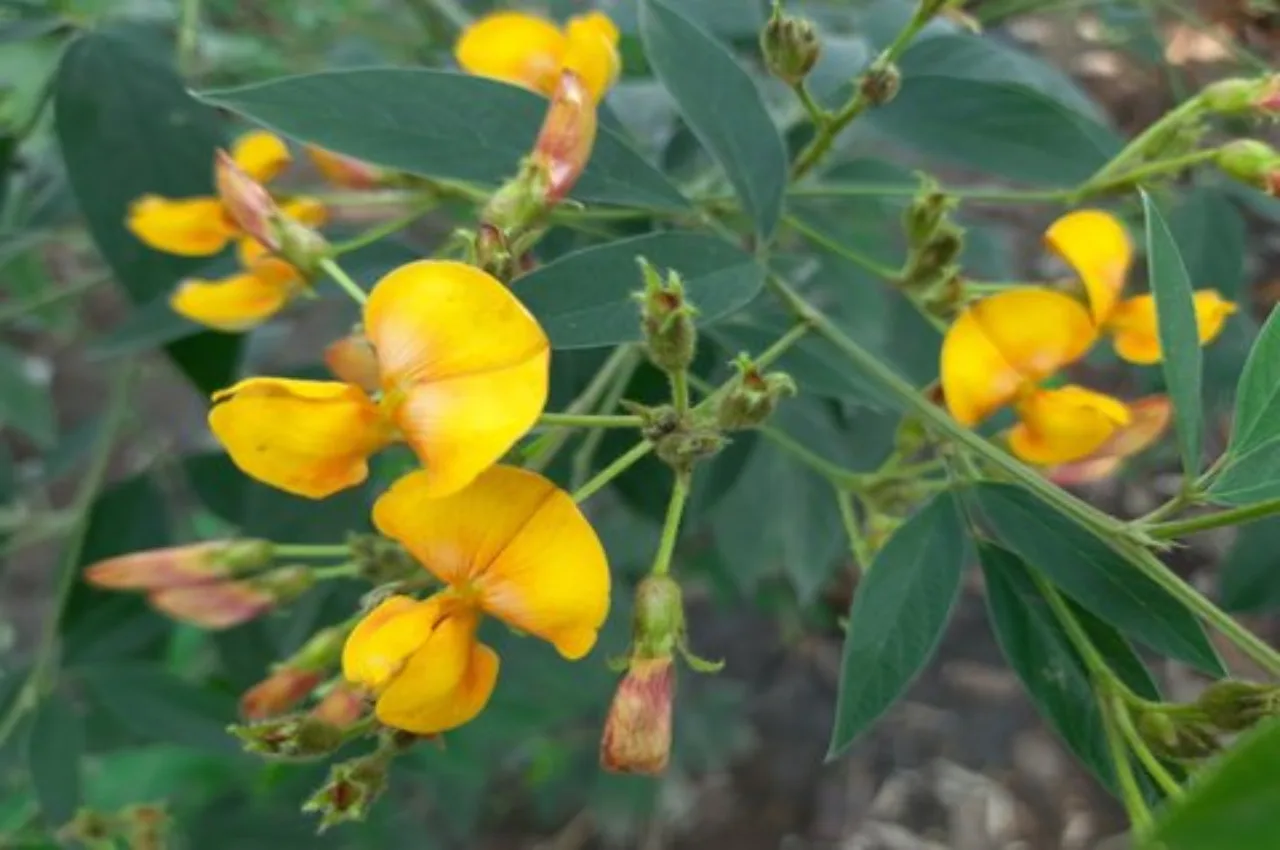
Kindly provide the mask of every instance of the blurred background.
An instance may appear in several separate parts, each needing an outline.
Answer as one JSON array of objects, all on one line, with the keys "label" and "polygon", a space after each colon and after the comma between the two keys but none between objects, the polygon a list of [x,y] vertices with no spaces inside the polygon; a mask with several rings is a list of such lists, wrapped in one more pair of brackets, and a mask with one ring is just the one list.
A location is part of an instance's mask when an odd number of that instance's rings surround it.
[{"label": "blurred background", "polygon": [[[689,591],[691,641],[701,655],[727,661],[720,676],[681,676],[673,767],[662,780],[605,775],[596,765],[599,730],[616,678],[603,661],[627,648],[626,593],[620,591],[600,649],[586,663],[563,665],[548,648],[495,631],[505,668],[493,705],[474,723],[399,760],[392,787],[367,823],[317,835],[298,807],[324,776],[324,764],[264,764],[225,734],[240,694],[320,626],[347,617],[365,586],[330,581],[272,617],[214,635],[165,620],[132,597],[95,591],[73,579],[83,564],[136,549],[223,535],[234,530],[296,542],[332,542],[338,529],[367,530],[368,488],[311,506],[240,477],[210,439],[204,424],[207,391],[240,374],[314,370],[320,346],[352,321],[349,307],[333,298],[243,338],[196,333],[100,259],[64,158],[94,156],[61,143],[55,122],[106,109],[126,134],[148,111],[148,76],[105,55],[90,82],[58,73],[82,33],[124,22],[170,52],[183,10],[170,0],[0,1],[0,849],[76,845],[38,805],[31,777],[69,789],[61,805],[114,813],[138,803],[165,805],[169,837],[151,846],[216,850],[311,848],[840,848],[844,850],[1047,850],[1095,847],[1125,826],[1117,806],[1043,725],[991,638],[978,575],[972,576],[936,658],[908,695],[840,761],[825,763],[839,671],[841,626],[857,576],[830,515],[808,504],[821,479],[754,459],[746,436],[715,467],[729,471],[704,487],[678,565]],[[937,21],[924,39],[964,39],[957,67],[980,68],[989,82],[1047,80],[1128,137],[1212,79],[1274,69],[1280,52],[1280,13],[1270,0],[982,0],[964,8],[971,20]],[[203,1],[185,78],[193,88],[218,88],[297,73],[363,65],[450,67],[455,14],[482,14],[489,4],[405,0]],[[1219,449],[1235,379],[1258,322],[1280,295],[1280,202],[1208,177],[1181,187],[1172,223],[1197,286],[1214,286],[1248,306],[1206,356]],[[1236,533],[1201,535],[1171,555],[1177,568],[1267,634],[1266,610],[1280,604],[1280,522],[1269,520]],[[631,2],[601,0],[623,29],[624,78],[606,101],[643,150],[674,174],[689,173],[700,155],[661,89],[646,73]],[[1041,280],[1062,272],[1045,258],[1039,236],[1058,209],[996,202],[966,203],[967,269],[990,280]],[[951,184],[992,185],[980,163],[932,158],[938,127],[909,121],[932,107],[917,101],[912,112],[851,133],[845,178],[904,185],[922,163]],[[790,3],[820,23],[832,85],[847,81],[893,34],[910,7],[895,0]],[[648,565],[666,496],[642,467],[591,509],[623,585]],[[783,414],[803,419],[822,406],[813,446],[868,469],[888,450],[895,421],[879,413],[804,396]],[[1119,478],[1089,486],[1087,498],[1122,516],[1141,515],[1168,497],[1178,481],[1172,447],[1145,454]],[[828,219],[831,234],[892,256],[905,197],[869,195]],[[757,71],[755,39],[767,9],[757,0],[683,0]],[[394,253],[369,256],[370,269],[435,249],[463,212],[445,208],[399,236]],[[50,692],[80,720],[63,731],[32,733],[46,715],[25,704],[34,659]],[[557,410],[596,370],[603,352],[556,354]],[[1086,364],[1096,383],[1139,392],[1151,381],[1100,356]],[[328,191],[338,224],[352,232],[386,213]],[[102,161],[98,178],[167,161],[139,134],[135,162]],[[936,367],[936,344],[893,353],[898,366],[917,375]],[[867,307],[867,330],[892,348],[894,304]],[[1157,669],[1173,699],[1197,692],[1193,675],[1174,667]],[[640,369],[626,395],[641,399],[663,391],[660,375]],[[520,6],[561,18],[589,5],[565,0]],[[581,244],[582,234],[552,233],[543,260]],[[305,165],[292,171],[293,186],[319,186]],[[610,434],[598,457],[619,451]],[[730,341],[705,356],[730,357]]]}]

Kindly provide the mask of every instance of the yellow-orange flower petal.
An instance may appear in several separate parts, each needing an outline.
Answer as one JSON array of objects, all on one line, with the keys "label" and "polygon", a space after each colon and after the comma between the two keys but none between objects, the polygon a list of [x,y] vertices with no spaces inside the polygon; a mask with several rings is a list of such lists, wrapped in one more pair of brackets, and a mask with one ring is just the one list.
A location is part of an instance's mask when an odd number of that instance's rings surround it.
[{"label": "yellow-orange flower petal", "polygon": [[326,224],[329,216],[329,211],[323,202],[316,198],[308,196],[296,196],[280,203],[281,211],[286,217],[312,228],[317,228]]},{"label": "yellow-orange flower petal", "polygon": [[221,202],[213,196],[182,199],[170,199],[152,195],[146,195],[134,201],[130,207],[126,223],[129,230],[149,247],[168,253],[185,256],[208,256],[219,253],[237,233],[237,228],[226,216]]},{"label": "yellow-orange flower petal", "polygon": [[1124,287],[1133,252],[1132,245],[1123,224],[1109,213],[1093,208],[1070,213],[1056,220],[1045,234],[1046,244],[1075,270],[1085,287],[1095,322],[1101,324],[1108,319]]},{"label": "yellow-orange flower petal", "polygon": [[456,262],[418,261],[391,272],[376,284],[365,307],[365,331],[376,351],[384,393],[383,406],[426,467],[435,496],[457,491],[494,463],[536,422],[546,403],[550,352],[548,340],[537,322],[512,293],[495,278],[472,266]]},{"label": "yellow-orange flower petal", "polygon": [[240,136],[233,145],[231,155],[236,165],[258,183],[266,183],[272,180],[286,168],[292,159],[287,146],[283,140],[271,133],[263,130],[255,130]]},{"label": "yellow-orange flower petal", "polygon": [[540,17],[516,12],[498,12],[481,18],[465,29],[455,47],[455,58],[462,69],[471,74],[488,77],[523,86],[548,95],[554,90],[568,42],[567,38],[555,24]]},{"label": "yellow-orange flower petal", "polygon": [[376,703],[375,713],[383,724],[421,735],[430,735],[456,728],[475,718],[486,705],[495,687],[500,665],[498,656],[489,646],[471,642],[465,671],[453,690],[435,700],[424,700],[414,683],[429,675],[436,658],[425,649],[411,658],[402,676],[396,679]]},{"label": "yellow-orange flower petal", "polygon": [[170,305],[175,312],[197,323],[216,329],[231,332],[247,330],[266,320],[281,310],[292,294],[290,285],[267,275],[245,272],[215,281],[189,279],[183,282],[170,298]]},{"label": "yellow-orange flower petal", "polygon": [[[1163,356],[1158,333],[1158,320],[1154,295],[1144,294],[1124,300],[1116,306],[1107,324],[1107,329],[1111,332],[1117,354],[1127,361],[1139,364],[1152,364],[1160,362]],[[1222,298],[1217,290],[1197,290],[1193,297],[1199,342],[1203,345],[1212,341],[1220,332],[1226,320],[1237,308],[1235,304]]]},{"label": "yellow-orange flower petal", "polygon": [[1067,386],[1055,389],[1037,389],[1026,394],[1017,404],[1016,411],[1020,421],[1009,433],[1009,444],[1015,455],[1028,462],[1039,465],[1050,465],[1071,462],[1088,456],[1099,449],[1130,421],[1130,412],[1123,402],[1109,396],[1076,386]]},{"label": "yellow-orange flower petal", "polygon": [[598,102],[617,79],[621,66],[621,60],[617,48],[619,33],[615,24],[602,12],[595,11],[569,19],[565,28],[566,46],[561,63],[562,70],[573,71],[582,79],[594,100]]},{"label": "yellow-orange flower petal", "polygon": [[1006,291],[970,304],[957,318],[944,337],[941,354],[941,380],[947,407],[959,423],[973,425],[1013,399],[1021,386],[1041,380],[1084,355],[1097,337],[1087,309],[1069,296],[1046,289],[1029,287]]},{"label": "yellow-orange flower petal", "polygon": [[344,677],[375,692],[379,691],[402,669],[408,658],[424,644],[432,632],[441,609],[439,599],[420,601],[408,596],[394,595],[384,600],[362,618],[349,635],[344,645],[341,662]]},{"label": "yellow-orange flower petal", "polygon": [[1172,404],[1167,395],[1152,395],[1129,403],[1130,422],[1120,428],[1096,451],[1084,459],[1055,467],[1047,472],[1055,483],[1064,486],[1075,486],[1108,478],[1117,471],[1125,459],[1143,451],[1159,440],[1169,426],[1172,416]]},{"label": "yellow-orange flower petal", "polygon": [[351,335],[331,343],[324,351],[323,358],[327,367],[335,377],[347,383],[359,387],[372,394],[380,390],[380,374],[375,352],[367,338],[362,335]]},{"label": "yellow-orange flower petal", "polygon": [[210,426],[236,465],[248,475],[292,494],[318,499],[364,481],[368,474],[367,457],[389,443],[393,436],[378,409],[362,390],[344,383],[254,377],[213,395],[215,405],[209,415]]},{"label": "yellow-orange flower petal", "polygon": [[377,167],[357,159],[333,152],[317,146],[307,145],[306,151],[316,168],[327,181],[338,186],[351,189],[365,189],[372,188],[380,184],[384,178],[382,170]]},{"label": "yellow-orange flower petal", "polygon": [[429,473],[418,471],[399,480],[375,502],[373,517],[378,530],[402,543],[424,566],[464,595],[472,594],[484,610],[515,627],[552,642],[564,657],[579,658],[590,650],[609,609],[610,578],[606,556],[596,534],[569,495],[538,474],[512,467],[498,466],[485,471],[468,488],[445,498],[432,497]]}]

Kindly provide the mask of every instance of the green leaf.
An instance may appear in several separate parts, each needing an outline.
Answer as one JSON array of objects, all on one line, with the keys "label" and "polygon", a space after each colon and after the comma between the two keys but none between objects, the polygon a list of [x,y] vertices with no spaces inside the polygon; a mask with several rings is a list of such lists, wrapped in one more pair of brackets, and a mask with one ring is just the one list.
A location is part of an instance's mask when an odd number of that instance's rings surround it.
[{"label": "green leaf", "polygon": [[513,289],[532,313],[537,316],[555,349],[602,347],[641,340],[639,309],[632,295],[643,289],[637,258],[644,257],[659,268],[679,272],[691,302],[699,309],[698,321],[706,324],[747,304],[763,285],[764,270],[748,255],[718,237],[674,232],[652,234],[613,242],[568,254],[516,280]]},{"label": "green leaf", "polygon": [[965,79],[928,73],[906,78],[896,99],[868,114],[866,121],[930,158],[1029,183],[1068,187],[1088,177],[1115,154],[1121,145],[1114,132],[1086,116],[1022,83]]},{"label": "green leaf", "polygon": [[1244,526],[1240,529],[1232,546],[1223,560],[1218,575],[1219,593],[1223,607],[1231,611],[1259,611],[1272,610],[1280,606],[1280,518],[1271,517]]},{"label": "green leaf", "polygon": [[1280,497],[1280,310],[1273,309],[1249,355],[1238,385],[1233,429],[1224,468],[1213,481],[1208,494],[1214,501],[1225,504],[1240,505]]},{"label": "green leaf", "polygon": [[147,304],[135,308],[122,323],[90,344],[89,352],[92,357],[104,359],[143,352],[193,336],[201,332],[202,327],[174,312],[166,295]]},{"label": "green leaf", "polygon": [[28,741],[28,766],[32,783],[47,825],[54,827],[61,826],[73,818],[79,806],[81,792],[80,761],[84,747],[84,729],[82,719],[66,697],[54,693],[39,705]]},{"label": "green leaf", "polygon": [[1182,800],[1173,804],[1161,815],[1149,840],[1140,846],[1147,850],[1272,850],[1276,845],[1276,807],[1280,797],[1280,720],[1273,720],[1238,739],[1231,748],[1197,775]]},{"label": "green leaf", "polygon": [[[148,192],[174,198],[212,194],[212,163],[215,149],[223,142],[217,113],[193,100],[172,65],[167,44],[142,27],[119,25],[86,32],[68,48],[54,87],[56,131],[70,181],[92,238],[135,305],[146,305],[168,292],[178,281],[196,271],[206,261],[163,254],[145,246],[124,227],[128,208],[134,200]],[[225,335],[201,334],[168,347],[169,353],[198,388],[207,393],[226,385],[232,378],[239,350],[238,338]]]},{"label": "green leaf", "polygon": [[1046,506],[1016,485],[986,483],[975,486],[972,492],[999,539],[1082,606],[1125,633],[1159,651],[1214,675],[1223,675],[1224,669],[1198,622],[1184,606],[1090,532]]},{"label": "green leaf", "polygon": [[[524,89],[484,78],[449,72],[418,69],[368,68],[287,77],[239,88],[208,92],[201,96],[208,103],[234,111],[280,133],[386,167],[434,178],[496,185],[515,175],[521,158],[529,154],[548,101]],[[689,204],[662,174],[647,163],[615,129],[601,125],[589,165],[572,191],[574,197],[584,201],[671,210],[685,209]]]},{"label": "green leaf", "polygon": [[197,687],[150,664],[121,662],[113,664],[96,664],[79,671],[89,697],[95,707],[112,715],[119,724],[145,740],[163,741],[218,752],[235,752],[239,747],[224,728],[236,718],[235,702],[230,696]]},{"label": "green leaf", "polygon": [[23,434],[39,446],[46,449],[56,443],[58,436],[52,394],[48,386],[36,386],[28,374],[24,357],[18,351],[0,343],[0,428],[9,427]]},{"label": "green leaf", "polygon": [[662,0],[640,0],[640,31],[649,63],[656,75],[675,100],[681,115],[699,141],[723,168],[748,216],[752,219],[757,235],[766,240],[778,223],[788,178],[788,159],[782,140],[763,103],[755,84],[724,46],[692,20]]},{"label": "green leaf", "polygon": [[835,722],[827,758],[836,757],[904,692],[911,680],[926,665],[942,635],[958,593],[969,548],[963,523],[953,498],[946,494],[934,498],[892,536],[860,583],[852,603],[843,653]]},{"label": "green leaf", "polygon": [[1190,479],[1198,474],[1203,441],[1202,382],[1202,357],[1191,283],[1177,246],[1161,213],[1146,190],[1140,190],[1145,211],[1149,285],[1156,304],[1159,340],[1163,353],[1162,368],[1174,409],[1174,418],[1184,475]]}]

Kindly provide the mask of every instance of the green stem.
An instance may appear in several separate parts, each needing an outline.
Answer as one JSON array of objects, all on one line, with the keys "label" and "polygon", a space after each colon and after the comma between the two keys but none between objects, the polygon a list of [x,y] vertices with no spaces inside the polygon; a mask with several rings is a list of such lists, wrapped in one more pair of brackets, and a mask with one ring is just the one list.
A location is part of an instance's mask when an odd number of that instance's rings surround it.
[{"label": "green stem", "polygon": [[443,21],[453,29],[460,32],[470,26],[473,20],[471,15],[455,0],[405,0],[407,6],[416,15],[430,28],[433,22],[438,19]]},{"label": "green stem", "polygon": [[[607,433],[606,429],[595,429],[588,432],[575,452],[571,464],[571,486],[576,488],[588,479],[594,458]],[[641,360],[639,348],[627,347],[629,356],[622,366],[612,377],[612,384],[600,401],[600,409],[606,411],[616,409],[621,401]]]},{"label": "green stem", "polygon": [[[794,187],[788,190],[787,196],[793,198],[886,197],[913,197],[920,192],[919,184],[831,183]],[[941,190],[944,194],[964,200],[1019,203],[1065,203],[1073,190],[1069,189],[1055,190],[1029,190],[974,188],[948,188]]]},{"label": "green stem", "polygon": [[1100,696],[1101,713],[1110,756],[1115,770],[1121,798],[1134,830],[1140,839],[1150,831],[1153,823],[1152,816],[1139,786],[1111,700]]},{"label": "green stem", "polygon": [[1258,520],[1280,513],[1280,497],[1249,505],[1175,521],[1159,523],[1143,529],[1148,536],[1158,540],[1179,538],[1194,533],[1229,526],[1239,525]]},{"label": "green stem", "polygon": [[665,519],[659,546],[651,572],[655,575],[666,575],[670,569],[672,557],[678,537],[679,528],[690,488],[691,472],[687,470],[677,470]]},{"label": "green stem", "polygon": [[1072,197],[1074,203],[1094,195],[1103,194],[1114,189],[1128,187],[1148,178],[1184,170],[1189,167],[1214,159],[1218,154],[1216,149],[1196,151],[1185,155],[1143,164],[1131,170],[1107,179],[1092,179]]},{"label": "green stem", "polygon": [[437,197],[417,195],[418,201],[409,212],[372,227],[349,240],[335,244],[332,249],[334,256],[340,256],[377,242],[398,232],[416,221],[436,206],[438,202]]},{"label": "green stem", "polygon": [[368,296],[360,287],[337,263],[334,259],[326,257],[321,260],[319,265],[351,298],[362,306],[367,300]]},{"label": "green stem", "polygon": [[855,512],[852,494],[836,486],[834,495],[837,503],[841,520],[856,567],[863,572],[870,568],[872,559],[865,540],[860,530],[857,517]]},{"label": "green stem", "polygon": [[1173,128],[1200,112],[1201,106],[1199,98],[1193,97],[1169,112],[1134,139],[1118,154],[1087,180],[1074,194],[1077,198],[1087,196],[1095,186],[1111,178],[1125,166],[1145,155],[1152,144],[1160,139]]},{"label": "green stem", "polygon": [[673,406],[678,416],[683,416],[690,410],[689,376],[686,369],[679,369],[667,373],[670,381]]},{"label": "green stem", "polygon": [[649,453],[654,448],[653,444],[647,441],[643,441],[638,443],[614,461],[590,480],[573,492],[572,497],[575,502],[581,503],[600,490]]},{"label": "green stem", "polygon": [[1112,694],[1112,712],[1129,747],[1136,755],[1146,771],[1156,782],[1170,799],[1179,799],[1185,794],[1181,785],[1152,751],[1142,738],[1133,721],[1128,704],[1120,694]]},{"label": "green stem", "polygon": [[784,215],[782,221],[786,225],[818,246],[849,261],[882,278],[893,281],[899,277],[898,270],[887,267],[853,250],[805,223],[795,215]]},{"label": "green stem", "polygon": [[[610,386],[616,375],[626,372],[627,381],[640,361],[640,351],[632,344],[617,347],[594,376],[588,385],[566,409],[566,413],[575,414],[586,413],[595,408]],[[541,435],[521,452],[525,460],[525,468],[539,472],[547,468],[570,437],[571,431],[564,429],[557,429]],[[618,402],[616,398],[613,403],[600,406],[603,411],[612,411]]]},{"label": "green stem", "polygon": [[177,41],[177,62],[180,72],[185,75],[190,75],[194,69],[194,64],[197,57],[196,50],[198,42],[198,31],[200,12],[200,0],[181,0],[179,27]]},{"label": "green stem", "polygon": [[639,428],[643,423],[642,417],[635,415],[611,415],[560,413],[543,413],[539,418],[539,424],[556,427],[573,428]]},{"label": "green stem", "polygon": [[344,557],[350,554],[350,548],[348,544],[273,544],[273,557],[284,559],[317,557],[321,558],[334,557]]},{"label": "green stem", "polygon": [[820,131],[826,124],[830,117],[825,109],[817,103],[805,82],[802,80],[793,86],[793,90],[804,109],[814,127]]},{"label": "green stem", "polygon": [[838,490],[844,491],[856,489],[866,484],[866,476],[839,466],[825,459],[783,431],[772,426],[764,425],[756,429],[768,440],[825,478]]},{"label": "green stem", "polygon": [[361,572],[360,565],[354,562],[318,568],[313,568],[310,572],[312,577],[318,581],[323,581],[341,578],[355,578],[360,576]]}]

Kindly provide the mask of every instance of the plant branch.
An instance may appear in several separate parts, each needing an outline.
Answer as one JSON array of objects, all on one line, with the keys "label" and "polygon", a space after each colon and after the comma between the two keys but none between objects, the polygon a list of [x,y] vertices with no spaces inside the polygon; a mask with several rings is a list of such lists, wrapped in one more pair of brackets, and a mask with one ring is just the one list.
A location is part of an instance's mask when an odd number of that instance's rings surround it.
[{"label": "plant branch", "polygon": [[369,228],[351,239],[335,244],[332,249],[334,256],[340,256],[375,243],[398,232],[419,219],[438,204],[438,199],[433,195],[420,195],[416,196],[417,201],[408,212]]},{"label": "plant branch", "polygon": [[1121,174],[1103,179],[1093,178],[1083,186],[1072,196],[1071,201],[1077,203],[1088,197],[1105,193],[1118,188],[1126,188],[1152,177],[1170,174],[1216,158],[1218,153],[1216,149],[1194,151],[1185,155],[1156,161],[1144,164]]},{"label": "plant branch", "polygon": [[690,487],[691,477],[691,470],[676,470],[675,478],[665,519],[659,546],[651,572],[655,575],[664,575],[669,572],[672,558],[678,537],[679,528]]},{"label": "plant branch", "polygon": [[319,265],[351,298],[362,306],[367,300],[368,296],[360,287],[341,267],[334,259],[326,257],[321,260]]},{"label": "plant branch", "polygon": [[1144,528],[1144,533],[1157,540],[1175,539],[1199,532],[1223,527],[1239,525],[1263,519],[1280,513],[1280,497],[1253,504],[1180,520],[1158,523]]},{"label": "plant branch", "polygon": [[[581,414],[590,412],[601,400],[617,376],[625,373],[627,382],[639,362],[640,354],[635,345],[623,345],[615,349],[582,391],[564,411],[568,414]],[[557,429],[540,436],[524,450],[525,468],[539,472],[547,468],[569,438],[571,432],[566,429]],[[613,403],[600,406],[604,412],[612,411],[625,388],[625,380],[622,389]]]},{"label": "plant branch", "polygon": [[543,413],[539,418],[539,424],[548,426],[568,428],[638,428],[644,423],[639,415],[614,415],[559,413]]},{"label": "plant branch", "polygon": [[877,276],[890,281],[896,280],[900,275],[898,269],[893,269],[859,253],[805,223],[795,215],[787,214],[782,219],[783,223],[816,245],[859,266]]},{"label": "plant branch", "polygon": [[625,453],[617,458],[608,466],[587,482],[573,492],[572,497],[574,501],[580,503],[589,498],[653,450],[654,445],[646,440],[636,444]]},{"label": "plant branch", "polygon": [[1073,197],[1084,197],[1091,193],[1096,185],[1106,182],[1124,167],[1145,155],[1150,147],[1178,125],[1197,114],[1202,107],[1198,98],[1194,97],[1185,101],[1151,125],[1079,187]]}]

